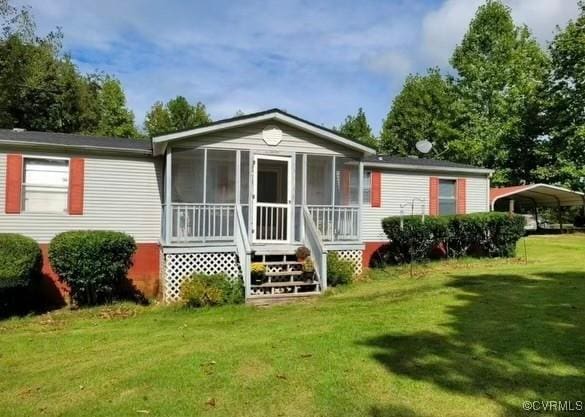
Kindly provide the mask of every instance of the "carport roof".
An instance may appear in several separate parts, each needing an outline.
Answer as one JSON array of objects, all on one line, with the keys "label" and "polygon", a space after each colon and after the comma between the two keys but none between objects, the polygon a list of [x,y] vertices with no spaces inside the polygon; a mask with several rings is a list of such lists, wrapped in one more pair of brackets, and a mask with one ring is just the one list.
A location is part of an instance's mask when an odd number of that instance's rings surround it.
[{"label": "carport roof", "polygon": [[577,206],[581,206],[585,204],[585,196],[583,193],[574,191],[560,187],[546,184],[533,184],[529,185],[525,185],[497,188],[490,189],[490,201],[493,208],[496,201],[500,199],[509,198],[516,200],[525,200],[542,207]]}]

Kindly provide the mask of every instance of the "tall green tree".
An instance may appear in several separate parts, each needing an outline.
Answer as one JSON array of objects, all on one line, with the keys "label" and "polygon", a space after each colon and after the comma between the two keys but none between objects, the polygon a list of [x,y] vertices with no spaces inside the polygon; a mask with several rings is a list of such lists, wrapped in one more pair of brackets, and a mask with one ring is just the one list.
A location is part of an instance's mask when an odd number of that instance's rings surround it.
[{"label": "tall green tree", "polygon": [[172,131],[191,129],[211,122],[211,118],[206,109],[205,105],[199,102],[192,106],[184,96],[178,96],[164,104],[159,101],[155,102],[151,109],[147,114],[145,120],[145,129],[151,137]]},{"label": "tall green tree", "polygon": [[123,89],[119,80],[108,76],[104,80],[101,86],[101,89],[98,95],[99,109],[99,122],[96,131],[93,133],[103,136],[108,136],[130,138],[137,138],[139,135],[134,124],[134,113],[127,108],[125,95]]},{"label": "tall green tree", "polygon": [[552,70],[547,92],[550,99],[547,114],[550,141],[547,150],[548,161],[540,168],[539,172],[546,181],[557,182],[581,190],[585,188],[582,178],[585,178],[585,1],[579,1],[580,13],[577,19],[570,21],[564,29],[559,30],[550,46],[550,53],[552,61]]},{"label": "tall green tree", "polygon": [[133,114],[126,109],[124,92],[119,82],[101,74],[81,74],[68,55],[62,52],[62,33],[58,30],[43,37],[37,35],[34,19],[29,8],[16,8],[6,0],[0,0],[0,128],[12,128],[17,127],[32,130],[64,132],[68,133],[79,132],[112,136],[135,137],[136,131],[133,126]]},{"label": "tall green tree", "polygon": [[360,106],[355,116],[351,115],[347,116],[342,124],[337,130],[342,134],[359,141],[367,146],[378,149],[378,141],[374,136],[371,128],[367,120],[365,113]]},{"label": "tall green tree", "polygon": [[510,9],[500,1],[490,0],[479,8],[462,41],[455,49],[451,62],[458,75],[457,88],[463,104],[462,111],[466,120],[462,130],[462,137],[450,143],[449,155],[453,159],[496,169],[493,181],[497,184],[517,183],[522,180],[530,181],[534,178],[540,155],[541,136],[544,132],[544,125],[541,113],[545,96],[544,85],[549,69],[548,55],[543,51],[526,26],[515,26]]},{"label": "tall green tree", "polygon": [[149,136],[154,136],[173,131],[173,125],[171,119],[170,113],[163,103],[160,101],[156,101],[153,105],[150,110],[145,117],[145,128]]},{"label": "tall green tree", "polygon": [[459,138],[457,111],[458,98],[451,79],[442,76],[438,68],[428,69],[426,76],[417,74],[408,76],[400,93],[395,97],[390,111],[384,121],[380,134],[380,151],[386,153],[400,155],[419,155],[414,145],[421,140],[428,140],[432,142],[435,150],[429,156],[437,155],[437,151],[442,156],[447,147],[449,142]]}]

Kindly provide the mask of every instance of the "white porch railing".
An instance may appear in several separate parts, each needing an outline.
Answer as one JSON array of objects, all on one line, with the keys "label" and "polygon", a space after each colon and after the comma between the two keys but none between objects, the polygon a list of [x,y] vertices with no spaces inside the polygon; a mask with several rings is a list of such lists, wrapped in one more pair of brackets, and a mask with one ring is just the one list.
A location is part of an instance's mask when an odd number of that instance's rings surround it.
[{"label": "white porch railing", "polygon": [[313,220],[312,216],[307,207],[303,207],[305,245],[307,246],[311,253],[315,268],[320,284],[321,291],[325,291],[327,288],[327,252],[322,241],[319,233]]},{"label": "white porch railing", "polygon": [[[170,217],[163,216],[163,224],[166,242],[174,243],[234,242],[236,230],[236,204],[173,203],[170,207]],[[358,241],[360,236],[359,207],[350,206],[309,205],[301,209],[307,209],[316,229],[319,233],[322,240],[327,242],[348,241]],[[257,242],[280,242],[290,241],[289,236],[293,214],[288,204],[257,203],[253,236]],[[244,225],[247,231],[247,221],[244,220]],[[166,229],[167,219],[170,224]],[[243,219],[247,219],[246,215],[242,215]]]},{"label": "white porch railing", "polygon": [[359,240],[359,206],[342,206],[320,205],[311,205],[307,207],[310,214],[317,229],[321,235],[322,239],[326,241],[355,241]]},{"label": "white porch railing", "polygon": [[256,203],[256,213],[255,236],[256,241],[288,241],[288,230],[290,206],[288,204],[266,203]]},{"label": "white porch railing", "polygon": [[200,242],[213,241],[232,241],[234,236],[235,204],[203,204],[181,203],[173,203],[171,206],[171,214],[170,241],[174,243]]},{"label": "white porch railing", "polygon": [[240,266],[242,271],[242,275],[245,291],[245,297],[249,298],[250,294],[251,284],[250,277],[251,279],[251,253],[252,253],[250,245],[246,226],[242,212],[241,206],[237,205],[235,210],[236,214],[235,229],[235,235],[234,235]]}]

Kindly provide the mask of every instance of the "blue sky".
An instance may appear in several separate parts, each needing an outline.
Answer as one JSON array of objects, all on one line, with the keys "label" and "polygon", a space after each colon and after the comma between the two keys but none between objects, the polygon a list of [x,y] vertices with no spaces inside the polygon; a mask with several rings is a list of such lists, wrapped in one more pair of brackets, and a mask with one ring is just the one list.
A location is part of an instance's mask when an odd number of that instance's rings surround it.
[{"label": "blue sky", "polygon": [[[239,109],[247,113],[277,107],[325,126],[339,125],[347,115],[363,107],[376,133],[407,74],[435,66],[448,70],[448,60],[454,46],[458,43],[481,0],[407,0],[247,1],[203,0],[194,1],[108,0],[26,0],[21,2],[32,6],[41,34],[57,26],[62,27],[65,37],[64,45],[82,71],[102,70],[121,79],[125,87],[129,106],[136,114],[137,123],[141,125],[146,112],[155,101],[182,95],[193,101],[202,101],[207,105],[213,119],[232,117]],[[507,0],[517,22],[528,24],[543,45],[551,39],[556,24],[563,25],[578,14],[576,0]]]}]

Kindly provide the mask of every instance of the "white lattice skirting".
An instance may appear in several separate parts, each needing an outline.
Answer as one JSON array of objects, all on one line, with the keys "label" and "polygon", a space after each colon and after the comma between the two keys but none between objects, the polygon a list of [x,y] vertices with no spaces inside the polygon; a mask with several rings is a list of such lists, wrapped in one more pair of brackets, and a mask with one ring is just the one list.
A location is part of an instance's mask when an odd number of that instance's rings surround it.
[{"label": "white lattice skirting", "polygon": [[345,260],[351,261],[354,265],[354,275],[360,275],[362,272],[362,264],[363,250],[338,250],[340,251],[335,251],[338,255],[340,259]]},{"label": "white lattice skirting", "polygon": [[174,302],[180,300],[180,288],[185,279],[194,273],[213,274],[224,273],[233,278],[238,278],[241,273],[236,253],[230,252],[215,252],[213,253],[173,253],[165,254],[164,263],[165,263],[163,289],[163,302]]}]

